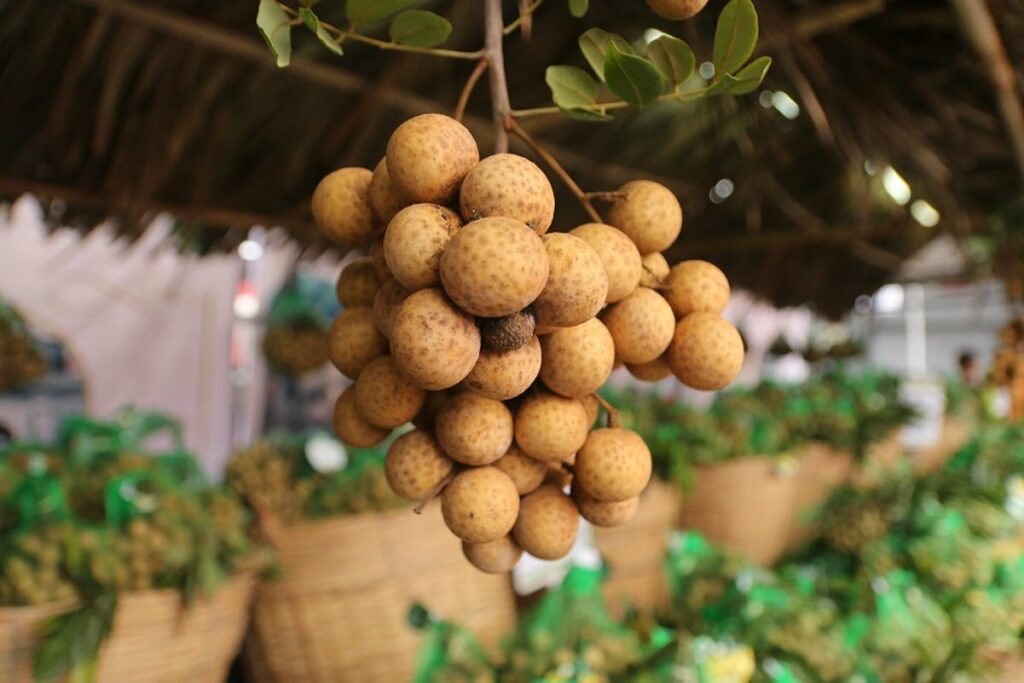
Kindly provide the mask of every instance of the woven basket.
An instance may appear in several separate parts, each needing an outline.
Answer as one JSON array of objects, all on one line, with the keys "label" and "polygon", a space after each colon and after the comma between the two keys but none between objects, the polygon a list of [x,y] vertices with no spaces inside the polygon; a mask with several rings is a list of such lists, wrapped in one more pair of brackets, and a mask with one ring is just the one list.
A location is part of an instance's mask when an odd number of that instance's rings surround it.
[{"label": "woven basket", "polygon": [[[179,592],[172,590],[157,590],[125,594],[119,599],[112,632],[101,647],[95,681],[102,683],[222,683],[244,636],[255,580],[250,574],[235,576],[212,597],[199,599],[195,604],[185,606]],[[0,609],[0,679],[6,683],[32,683],[32,662],[39,627],[48,619],[74,608],[74,602],[34,607]]]},{"label": "woven basket", "polygon": [[943,420],[942,431],[939,441],[935,446],[912,454],[914,471],[921,475],[930,474],[943,468],[948,460],[967,443],[971,435],[971,431],[967,423],[955,416],[947,416]]},{"label": "woven basket", "polygon": [[245,645],[245,663],[253,683],[399,682],[411,679],[421,638],[406,620],[411,603],[422,602],[427,608],[472,630],[487,646],[494,647],[501,635],[511,631],[515,623],[515,602],[507,576],[480,573],[463,558],[459,542],[445,526],[436,502],[418,516],[407,509],[306,522],[285,528],[278,548],[284,574],[280,580],[264,583],[258,588],[251,629]]},{"label": "woven basket", "polygon": [[620,614],[630,605],[649,611],[667,603],[670,594],[663,565],[667,538],[676,525],[679,515],[681,499],[678,487],[653,479],[642,495],[638,512],[631,521],[620,527],[595,529],[596,545],[611,569],[610,576],[603,586],[605,597],[613,613]]},{"label": "woven basket", "polygon": [[796,474],[793,503],[793,518],[786,550],[796,549],[816,536],[819,528],[814,515],[822,504],[826,502],[834,489],[847,483],[853,470],[853,457],[849,452],[836,449],[826,444],[816,442],[807,445],[799,457],[799,468]]}]

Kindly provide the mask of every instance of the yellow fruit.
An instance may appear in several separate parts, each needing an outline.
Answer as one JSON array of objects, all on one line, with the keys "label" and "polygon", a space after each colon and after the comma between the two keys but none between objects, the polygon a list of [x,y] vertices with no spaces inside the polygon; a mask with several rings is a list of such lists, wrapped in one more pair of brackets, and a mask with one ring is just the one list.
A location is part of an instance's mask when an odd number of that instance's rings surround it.
[{"label": "yellow fruit", "polygon": [[384,237],[383,248],[386,263],[394,278],[407,289],[413,291],[440,284],[439,267],[441,255],[449,241],[463,224],[457,213],[443,206],[422,203],[409,206],[398,212],[389,223]]},{"label": "yellow fruit", "polygon": [[543,486],[521,500],[519,515],[512,532],[513,538],[521,548],[535,557],[548,560],[558,559],[568,554],[574,543],[579,526],[579,512],[574,501],[554,486]]},{"label": "yellow fruit", "polygon": [[330,360],[343,374],[351,379],[355,379],[362,370],[371,360],[387,353],[387,341],[374,324],[371,310],[366,307],[352,307],[344,310],[336,317],[328,331],[328,352]]},{"label": "yellow fruit", "polygon": [[586,223],[572,230],[570,234],[579,237],[591,245],[598,254],[604,266],[608,280],[607,303],[613,303],[624,298],[639,285],[642,273],[641,255],[632,240],[622,231],[609,225],[598,223]]},{"label": "yellow fruit", "polygon": [[683,222],[682,209],[677,199],[669,189],[658,183],[646,180],[635,180],[625,184],[616,191],[624,197],[614,201],[609,211],[609,223],[619,228],[635,243],[641,255],[663,251],[673,244],[680,234]]},{"label": "yellow fruit", "polygon": [[744,352],[742,338],[734,326],[717,315],[710,313],[691,313],[678,322],[673,340],[666,355],[666,359],[676,377],[685,384],[695,389],[708,391],[722,389],[732,382],[739,373],[744,359]]},{"label": "yellow fruit", "polygon": [[653,252],[642,257],[641,261],[642,267],[642,273],[640,282],[640,286],[655,288],[661,285],[668,276],[670,271],[670,267],[664,255],[659,252]]},{"label": "yellow fruit", "polygon": [[382,428],[393,429],[410,421],[421,411],[425,398],[425,392],[401,375],[391,356],[382,356],[370,362],[360,373],[355,386],[355,403],[359,415],[369,423]]},{"label": "yellow fruit", "polygon": [[451,239],[441,258],[440,273],[444,289],[456,304],[465,311],[477,316],[495,318],[518,312],[534,301],[544,288],[549,272],[548,260],[542,239],[519,221],[501,217],[479,219],[468,224]]},{"label": "yellow fruit", "polygon": [[601,316],[601,320],[607,328],[613,339],[616,357],[620,362],[639,364],[654,361],[662,355],[671,343],[675,329],[675,317],[670,306],[658,292],[645,287],[639,287],[626,298],[608,308]]},{"label": "yellow fruit", "polygon": [[615,357],[614,343],[611,334],[601,321],[595,318],[580,325],[555,331],[540,338],[543,358],[539,377],[549,389],[564,396],[578,398],[593,393],[605,383],[613,368]]},{"label": "yellow fruit", "polygon": [[480,351],[480,334],[472,317],[461,311],[438,289],[428,288],[411,294],[398,308],[391,325],[391,350],[397,366],[412,382],[424,389],[437,390],[451,387],[463,380],[472,370],[478,359]]},{"label": "yellow fruit", "polygon": [[586,440],[589,426],[587,413],[580,401],[544,392],[539,392],[525,397],[516,411],[514,423],[515,443],[529,456],[547,462],[557,462],[566,460],[576,453]]},{"label": "yellow fruit", "polygon": [[379,282],[383,284],[389,280],[393,279],[391,274],[387,266],[383,249],[383,237],[374,242],[369,255],[374,265],[374,271]]},{"label": "yellow fruit", "polygon": [[322,233],[331,240],[345,247],[354,247],[366,245],[373,241],[379,231],[377,222],[371,206],[369,189],[373,173],[367,169],[352,167],[337,170],[324,177],[314,191],[312,199],[312,211],[315,222]]},{"label": "yellow fruit", "polygon": [[385,475],[389,485],[396,495],[411,501],[421,501],[427,499],[454,469],[455,464],[442,450],[434,438],[427,432],[418,429],[402,435],[392,443],[388,450],[385,462]]},{"label": "yellow fruit", "polygon": [[626,366],[630,373],[637,379],[648,382],[655,382],[666,378],[672,375],[672,370],[667,361],[665,355],[663,355],[649,362],[640,364],[627,364]]},{"label": "yellow fruit", "polygon": [[678,263],[673,267],[665,281],[662,293],[672,308],[676,316],[680,318],[694,312],[721,314],[728,304],[730,293],[730,286],[725,274],[713,264],[700,260],[689,260]]},{"label": "yellow fruit", "polygon": [[455,535],[464,541],[476,544],[497,540],[511,531],[519,512],[519,498],[514,484],[508,476],[493,466],[486,466],[469,469],[459,473],[445,488],[441,496],[442,512],[446,524]]},{"label": "yellow fruit", "polygon": [[522,549],[507,535],[495,540],[485,543],[474,544],[463,542],[462,547],[465,556],[471,564],[482,571],[489,573],[501,573],[510,572],[518,561],[522,554]]},{"label": "yellow fruit", "polygon": [[576,503],[583,518],[596,526],[603,527],[612,527],[621,525],[629,521],[635,514],[639,505],[639,496],[635,496],[622,501],[612,502],[598,501],[585,493],[577,486],[573,486],[573,498]]},{"label": "yellow fruit", "polygon": [[550,226],[554,215],[554,194],[550,183],[541,169],[531,161],[515,154],[501,153],[483,159],[467,174],[460,191],[460,211],[467,222],[487,217],[498,216],[514,219],[523,223],[538,234],[544,234]]},{"label": "yellow fruit", "polygon": [[651,454],[641,437],[628,429],[618,428],[603,428],[592,431],[576,457],[574,485],[578,485],[582,492],[594,499],[603,502],[619,502],[638,495],[646,486],[651,476],[652,466]]},{"label": "yellow fruit", "polygon": [[518,494],[522,496],[536,490],[544,480],[549,470],[548,464],[530,457],[519,447],[513,444],[503,456],[494,462],[494,466],[501,470],[511,478],[517,489]]},{"label": "yellow fruit", "polygon": [[386,158],[382,158],[375,167],[369,190],[372,207],[377,218],[383,225],[387,224],[399,210],[412,203],[391,181],[387,167]]},{"label": "yellow fruit", "polygon": [[592,427],[596,421],[598,417],[600,409],[600,402],[596,394],[590,394],[579,399],[585,409],[587,416],[589,426]]},{"label": "yellow fruit", "polygon": [[608,288],[608,280],[602,260],[594,248],[581,238],[567,233],[554,233],[542,237],[550,265],[548,280],[533,306],[538,324],[562,327],[569,327],[581,324],[594,317],[606,303]]},{"label": "yellow fruit", "polygon": [[646,0],[649,7],[658,15],[666,19],[673,20],[683,20],[691,18],[700,12],[706,5],[708,0]]},{"label": "yellow fruit", "polygon": [[350,386],[344,390],[335,403],[333,415],[333,424],[334,430],[339,439],[349,446],[360,448],[367,448],[376,445],[385,439],[389,435],[390,430],[378,428],[363,420],[356,411],[354,396],[354,386]]},{"label": "yellow fruit", "polygon": [[375,296],[372,311],[374,323],[384,337],[389,338],[391,326],[398,307],[411,293],[408,289],[404,288],[399,282],[389,276],[389,279],[384,282]]},{"label": "yellow fruit", "polygon": [[518,348],[506,351],[482,349],[476,364],[464,381],[464,386],[481,395],[491,399],[506,400],[519,396],[530,387],[538,375],[542,361],[541,346],[538,338],[534,335],[529,341]]},{"label": "yellow fruit", "polygon": [[439,411],[435,424],[436,436],[443,450],[455,460],[467,465],[477,466],[489,464],[502,457],[512,444],[513,436],[513,415],[501,401],[486,398],[467,390],[452,396]]},{"label": "yellow fruit", "polygon": [[336,293],[339,303],[345,308],[359,306],[372,307],[376,293],[380,288],[380,282],[377,278],[371,257],[361,257],[352,261],[344,267],[339,276],[336,286]]},{"label": "yellow fruit", "polygon": [[439,204],[449,204],[456,194],[464,178],[479,161],[479,150],[471,133],[458,121],[440,114],[423,114],[407,120],[394,131],[387,145],[386,159],[389,176],[394,185],[407,197],[414,202],[427,202]]}]

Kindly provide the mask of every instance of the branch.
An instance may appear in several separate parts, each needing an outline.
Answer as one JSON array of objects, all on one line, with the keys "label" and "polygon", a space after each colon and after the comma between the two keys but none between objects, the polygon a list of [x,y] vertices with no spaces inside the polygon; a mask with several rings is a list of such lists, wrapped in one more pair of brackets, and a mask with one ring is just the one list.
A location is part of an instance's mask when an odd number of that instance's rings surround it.
[{"label": "branch", "polygon": [[545,0],[534,0],[534,2],[524,7],[517,19],[504,27],[503,32],[506,36],[517,30],[522,25],[523,29],[524,38],[528,38],[529,29],[528,27],[533,14]]},{"label": "branch", "polygon": [[454,111],[453,117],[457,120],[461,122],[464,115],[469,98],[480,78],[488,67],[488,61],[482,58],[477,64],[473,71],[470,75],[461,93]]},{"label": "branch", "polygon": [[504,64],[503,47],[503,25],[501,0],[485,0],[485,52],[489,67],[489,80],[495,141],[494,145],[495,153],[504,153],[508,151],[508,137],[505,122],[511,111]]},{"label": "branch", "polygon": [[603,223],[603,219],[593,206],[589,198],[558,161],[520,126],[512,116],[508,116],[505,121],[505,125],[509,131],[518,137],[540,157],[551,170],[557,174],[570,191],[577,199],[594,222]]},{"label": "branch", "polygon": [[600,394],[595,392],[594,396],[607,413],[607,427],[612,428],[617,428],[621,427],[621,423],[619,411],[604,398]]},{"label": "branch", "polygon": [[[689,91],[668,93],[658,97],[655,101],[659,102],[674,101],[682,103],[689,103],[701,98],[710,88],[712,84],[705,87]],[[560,114],[562,110],[556,106],[543,107],[519,110],[513,110],[509,113],[516,118],[523,118],[547,115]],[[623,109],[633,105],[623,100],[615,100],[610,102],[597,103],[587,108],[590,111],[604,114],[612,110]]]}]

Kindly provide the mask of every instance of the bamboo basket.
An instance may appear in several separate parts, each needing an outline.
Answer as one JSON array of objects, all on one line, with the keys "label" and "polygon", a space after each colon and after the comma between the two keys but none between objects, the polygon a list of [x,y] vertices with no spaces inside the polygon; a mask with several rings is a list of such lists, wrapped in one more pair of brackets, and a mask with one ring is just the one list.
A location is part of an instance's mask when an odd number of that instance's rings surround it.
[{"label": "bamboo basket", "polygon": [[615,614],[621,614],[631,605],[649,611],[667,603],[670,595],[663,565],[667,538],[675,527],[679,517],[681,498],[677,486],[654,479],[641,496],[640,506],[634,518],[624,526],[612,528],[595,528],[596,545],[610,568],[610,576],[602,586],[609,606]]},{"label": "bamboo basket", "polygon": [[406,681],[411,678],[420,645],[420,635],[408,624],[407,615],[413,602],[421,602],[429,609],[468,628],[492,649],[501,635],[511,631],[515,623],[515,603],[508,576],[483,574],[464,560],[459,542],[445,526],[437,503],[433,503],[419,516],[407,509],[306,522],[284,528],[278,547],[283,571],[282,579],[262,584],[257,591],[251,628],[244,649],[245,666],[253,683],[335,683],[351,681],[361,683]]},{"label": "bamboo basket", "polygon": [[[184,605],[180,592],[173,590],[158,590],[124,594],[119,599],[112,631],[100,650],[95,680],[102,683],[223,683],[244,635],[255,581],[251,573],[235,576],[212,597],[199,599],[192,605]],[[32,607],[0,609],[0,680],[11,683],[32,683],[32,658],[37,645],[39,628],[49,619],[75,608],[74,602]]]},{"label": "bamboo basket", "polygon": [[786,550],[794,550],[814,538],[819,530],[819,525],[814,518],[816,510],[827,501],[834,489],[847,483],[853,470],[853,457],[849,452],[836,449],[824,443],[815,442],[808,445],[799,457],[799,468],[796,475],[793,504],[793,518]]},{"label": "bamboo basket", "polygon": [[941,437],[938,443],[933,447],[913,453],[912,458],[914,470],[918,475],[926,475],[942,469],[950,458],[966,444],[970,437],[971,431],[967,423],[955,416],[947,415],[943,421]]}]

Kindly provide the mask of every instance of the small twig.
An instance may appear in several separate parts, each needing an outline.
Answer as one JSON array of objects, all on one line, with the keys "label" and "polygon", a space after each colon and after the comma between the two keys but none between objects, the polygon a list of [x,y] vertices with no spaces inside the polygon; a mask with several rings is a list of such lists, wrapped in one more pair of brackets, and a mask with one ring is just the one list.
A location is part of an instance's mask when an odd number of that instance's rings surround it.
[{"label": "small twig", "polygon": [[625,193],[614,191],[599,191],[597,192],[588,192],[584,193],[584,197],[589,200],[598,200],[608,202],[612,202],[626,198]]},{"label": "small twig", "polygon": [[598,223],[604,223],[603,219],[593,206],[587,196],[559,162],[517,123],[513,116],[508,116],[505,122],[506,128],[518,137],[539,156],[552,171],[560,178],[570,191],[578,200],[592,220]]},{"label": "small twig", "polygon": [[487,69],[489,62],[485,59],[481,59],[472,72],[466,82],[461,93],[454,111],[453,117],[458,121],[462,121],[468,102],[468,100],[480,78]]},{"label": "small twig", "polygon": [[599,403],[605,410],[607,414],[607,427],[612,428],[620,428],[621,424],[620,415],[618,409],[613,406],[599,394],[595,393],[594,395]]},{"label": "small twig", "polygon": [[505,122],[511,112],[511,108],[504,65],[503,44],[504,35],[503,31],[502,0],[485,0],[485,53],[489,66],[489,81],[495,139],[494,144],[494,153],[504,153],[508,151],[508,136]]},{"label": "small twig", "polygon": [[[690,91],[668,93],[660,96],[655,100],[659,102],[674,101],[682,103],[691,102],[703,96],[712,86],[711,85]],[[548,106],[536,108],[517,110],[512,110],[511,115],[518,119],[539,116],[559,114],[562,110],[556,106]],[[596,103],[585,108],[589,111],[605,114],[609,111],[630,107],[631,104],[622,100],[615,100],[610,102]]]},{"label": "small twig", "polygon": [[442,480],[428,495],[428,496],[414,507],[413,510],[417,515],[421,514],[429,502],[436,498],[455,477],[461,471],[459,467],[454,467]]},{"label": "small twig", "polygon": [[535,0],[533,3],[522,7],[518,18],[503,28],[503,33],[507,35],[511,34],[522,25],[523,27],[523,35],[524,39],[529,39],[530,27],[532,15],[545,0]]}]

